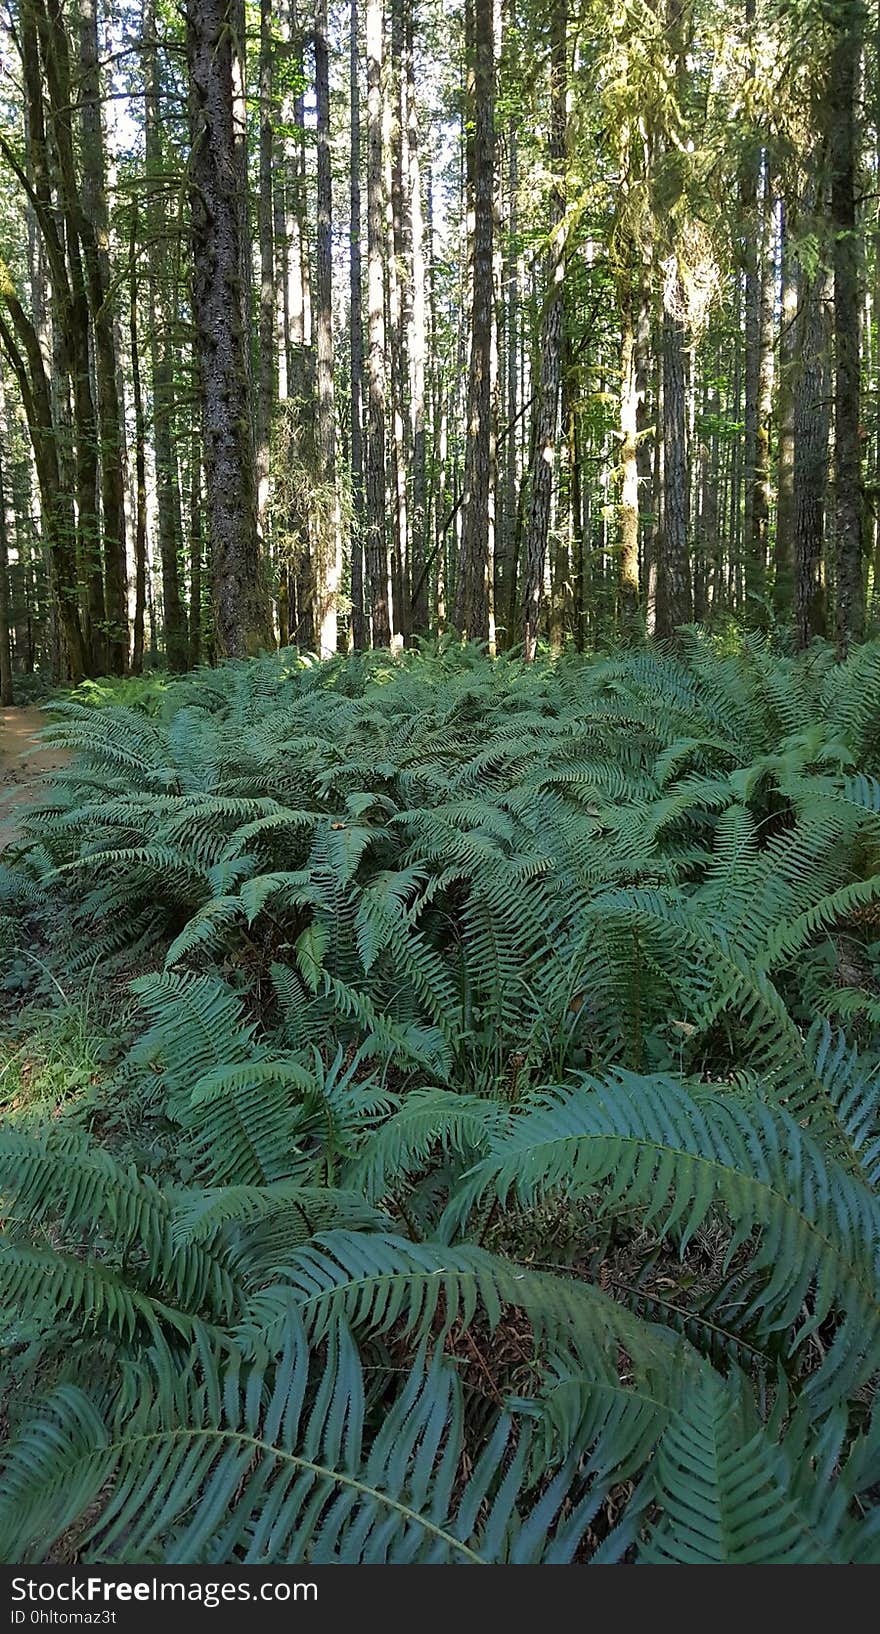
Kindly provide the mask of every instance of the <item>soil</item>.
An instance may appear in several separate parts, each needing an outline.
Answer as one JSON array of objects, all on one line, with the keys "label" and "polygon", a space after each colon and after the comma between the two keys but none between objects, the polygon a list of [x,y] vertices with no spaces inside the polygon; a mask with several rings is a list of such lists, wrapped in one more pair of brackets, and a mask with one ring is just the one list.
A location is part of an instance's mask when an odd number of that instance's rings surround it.
[{"label": "soil", "polygon": [[20,837],[20,815],[39,792],[41,781],[45,774],[59,768],[68,758],[65,752],[48,746],[35,747],[39,742],[39,733],[49,722],[49,717],[39,707],[8,707],[0,711],[0,851]]}]

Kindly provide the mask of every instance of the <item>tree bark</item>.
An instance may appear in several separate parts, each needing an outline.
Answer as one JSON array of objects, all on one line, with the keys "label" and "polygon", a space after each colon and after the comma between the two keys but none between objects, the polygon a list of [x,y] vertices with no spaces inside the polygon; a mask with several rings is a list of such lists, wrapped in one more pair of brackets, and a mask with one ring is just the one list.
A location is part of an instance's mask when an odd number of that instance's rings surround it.
[{"label": "tree bark", "polygon": [[474,0],[472,92],[474,202],[472,319],[468,388],[462,527],[454,617],[456,627],[464,638],[489,640],[489,602],[488,587],[490,522],[489,511],[494,459],[491,383],[494,279],[493,258],[495,132],[494,128],[494,10],[492,0]]},{"label": "tree bark", "polygon": [[306,219],[303,38],[297,22],[295,0],[285,6],[285,86],[281,101],[281,173],[284,189],[284,221],[281,280],[284,348],[283,370],[288,448],[284,464],[293,467],[294,482],[288,484],[283,510],[284,547],[279,567],[283,583],[278,616],[291,641],[311,651],[316,647],[315,614],[315,579],[312,555],[312,528],[306,494],[314,488],[316,458],[309,247]]},{"label": "tree bark", "polygon": [[535,440],[532,461],[525,545],[523,596],[524,602],[524,657],[531,662],[536,654],[544,583],[551,508],[563,341],[563,291],[565,260],[562,238],[565,208],[567,7],[566,0],[556,0],[551,21],[550,104],[550,161],[553,179],[550,219],[553,242],[548,264],[548,289],[542,327],[540,379],[537,398]]},{"label": "tree bark", "polygon": [[334,390],[334,350],[332,296],[332,183],[330,145],[329,45],[327,35],[327,0],[316,0],[314,46],[317,140],[316,346],[317,434],[318,473],[323,494],[316,530],[315,571],[317,596],[316,619],[320,657],[329,657],[337,651],[337,600],[339,581],[340,524],[336,483],[336,444]]},{"label": "tree bark", "polygon": [[409,239],[411,255],[411,285],[412,293],[409,350],[411,369],[411,458],[412,480],[411,533],[411,575],[413,590],[411,624],[413,635],[426,635],[429,624],[427,575],[425,568],[427,497],[426,376],[426,275],[417,94],[414,53],[414,0],[407,5],[404,26],[404,82],[406,89]]},{"label": "tree bark", "polygon": [[271,0],[260,0],[259,103],[259,188],[258,223],[260,270],[260,285],[255,447],[257,490],[257,525],[264,553],[268,553],[270,466],[270,439],[276,386],[275,339],[275,309],[276,305],[273,176],[275,108],[273,82],[274,60]]},{"label": "tree bark", "polygon": [[744,517],[746,617],[750,623],[762,623],[766,584],[769,513],[769,422],[772,388],[772,295],[768,267],[770,187],[762,154],[749,180],[745,291],[745,395],[744,418],[745,465]]},{"label": "tree bark", "polygon": [[410,591],[408,581],[409,529],[407,478],[409,440],[405,397],[408,380],[407,332],[404,317],[404,290],[405,254],[403,238],[404,158],[404,124],[400,113],[406,93],[403,72],[403,0],[391,0],[391,51],[386,61],[383,88],[383,152],[385,172],[386,231],[387,238],[385,268],[388,381],[391,436],[388,445],[388,484],[392,522],[392,594],[395,613],[395,634],[405,646],[409,637]]},{"label": "tree bark", "polygon": [[14,699],[10,629],[9,577],[8,547],[4,477],[5,449],[0,448],[0,707],[11,707],[14,703]]},{"label": "tree bark", "polygon": [[826,599],[822,565],[828,463],[830,367],[829,281],[824,274],[810,275],[800,270],[797,350],[801,359],[794,390],[794,601],[797,644],[803,650],[813,637],[826,635]]},{"label": "tree bark", "polygon": [[197,668],[202,660],[202,566],[203,544],[201,472],[202,468],[202,456],[200,430],[198,415],[194,412],[190,443],[190,605],[189,628],[189,668]]},{"label": "tree bark", "polygon": [[678,627],[691,621],[693,611],[688,532],[688,489],[685,366],[686,331],[680,313],[683,303],[680,273],[676,260],[668,271],[662,331],[662,443],[663,456],[662,521],[658,544],[655,635],[660,639],[672,639]]},{"label": "tree bark", "polygon": [[797,365],[797,278],[787,210],[782,210],[782,271],[780,357],[778,396],[778,464],[776,532],[774,554],[773,608],[777,619],[784,623],[791,615],[793,591],[794,543],[794,467],[795,445],[794,408],[794,378]]},{"label": "tree bark", "polygon": [[627,267],[620,298],[622,319],[620,427],[621,433],[621,472],[620,553],[618,595],[619,623],[622,634],[632,637],[638,625],[639,605],[639,481],[637,457],[638,415],[638,384],[636,362],[636,342],[631,275]]},{"label": "tree bark", "polygon": [[10,285],[2,290],[10,322],[0,317],[0,342],[16,377],[26,415],[35,461],[40,492],[42,524],[49,542],[53,587],[65,640],[70,678],[75,685],[90,671],[91,654],[86,642],[80,618],[74,541],[75,537],[72,495],[62,483],[49,383],[38,334],[23,310]]},{"label": "tree bark", "polygon": [[123,675],[128,667],[128,631],[123,414],[118,384],[119,374],[114,327],[114,308],[110,267],[110,233],[106,191],[106,173],[101,107],[97,14],[97,0],[80,0],[80,109],[83,186],[80,225],[87,276],[87,286],[94,338],[94,360],[100,428],[100,454],[107,667],[111,674]]},{"label": "tree bark", "polygon": [[73,111],[69,43],[59,0],[29,0],[24,10],[35,22],[34,46],[38,35],[45,74],[59,203],[64,229],[64,251],[57,244],[57,216],[50,233],[45,212],[41,215],[41,226],[52,254],[51,268],[55,313],[63,339],[65,364],[70,371],[76,444],[77,553],[80,573],[85,589],[85,638],[94,670],[104,670],[106,655],[106,617],[98,503],[98,426],[92,390],[89,332],[90,309],[80,242],[82,215],[79,198],[73,136]]},{"label": "tree bark", "polygon": [[372,645],[383,649],[391,644],[391,615],[389,606],[387,549],[385,527],[385,366],[383,168],[382,143],[382,83],[384,48],[382,0],[366,0],[366,38],[368,94],[368,144],[367,169],[368,215],[368,404],[366,450],[366,561],[372,612]]},{"label": "tree bark", "polygon": [[168,251],[164,242],[166,181],[163,172],[161,127],[163,87],[158,47],[155,0],[149,0],[146,17],[147,46],[145,52],[145,154],[147,189],[147,259],[150,314],[150,352],[152,383],[152,422],[156,480],[156,519],[162,582],[166,660],[170,671],[185,670],[187,663],[186,623],[180,588],[180,560],[182,552],[182,524],[178,472],[174,438],[175,398],[173,341],[171,319],[173,303],[168,290]]},{"label": "tree bark", "polygon": [[856,107],[864,25],[862,0],[840,0],[831,72],[831,216],[834,232],[833,248],[835,358],[836,628],[838,655],[845,658],[851,644],[863,639],[865,615],[862,534],[862,491],[860,425],[860,343],[859,320],[861,297],[857,231],[856,180]]},{"label": "tree bark", "polygon": [[247,298],[242,283],[242,134],[234,116],[234,86],[243,84],[242,40],[236,30],[233,0],[189,0],[187,11],[187,53],[193,108],[193,147],[191,159],[191,201],[194,251],[193,300],[202,405],[206,513],[211,544],[218,641],[221,653],[239,659],[273,645],[267,593],[258,547],[256,489],[248,361]]},{"label": "tree bark", "polygon": [[516,120],[512,115],[508,121],[506,136],[508,165],[507,194],[507,216],[502,276],[505,324],[504,342],[506,442],[504,457],[503,496],[495,557],[495,604],[499,645],[506,650],[514,638],[511,610],[515,613],[517,569],[518,417],[520,362],[518,203],[518,148]]},{"label": "tree bark", "polygon": [[140,367],[140,350],[138,326],[138,297],[137,252],[138,214],[136,204],[132,212],[129,271],[130,315],[130,352],[132,375],[132,395],[134,411],[135,471],[135,522],[134,539],[135,597],[131,670],[136,676],[142,672],[144,655],[146,585],[147,505],[145,442],[145,422]]},{"label": "tree bark", "polygon": [[364,604],[364,466],[363,433],[364,374],[361,231],[360,56],[358,30],[358,0],[350,0],[350,310],[350,401],[351,437],[352,525],[350,539],[351,566],[352,644],[355,651],[361,651],[370,644]]}]

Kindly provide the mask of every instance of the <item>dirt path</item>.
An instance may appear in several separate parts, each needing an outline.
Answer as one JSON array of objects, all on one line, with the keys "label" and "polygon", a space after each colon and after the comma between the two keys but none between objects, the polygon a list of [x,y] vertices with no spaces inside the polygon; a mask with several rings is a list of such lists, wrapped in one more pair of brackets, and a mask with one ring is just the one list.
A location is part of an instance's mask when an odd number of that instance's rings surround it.
[{"label": "dirt path", "polygon": [[43,775],[61,766],[68,757],[64,752],[45,746],[32,753],[41,729],[48,724],[48,717],[40,708],[23,706],[3,709],[0,713],[0,850],[14,841],[20,833],[17,817],[39,791],[39,782]]}]

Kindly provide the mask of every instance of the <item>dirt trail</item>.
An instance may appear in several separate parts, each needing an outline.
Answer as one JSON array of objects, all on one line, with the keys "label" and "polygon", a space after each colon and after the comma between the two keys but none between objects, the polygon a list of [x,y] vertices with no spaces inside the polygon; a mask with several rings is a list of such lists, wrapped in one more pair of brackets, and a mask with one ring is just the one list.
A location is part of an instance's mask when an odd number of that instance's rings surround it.
[{"label": "dirt trail", "polygon": [[49,717],[40,708],[23,706],[3,709],[0,713],[0,851],[18,837],[20,829],[17,817],[38,793],[42,776],[61,766],[69,757],[63,752],[44,745],[32,753],[42,728],[48,724]]}]

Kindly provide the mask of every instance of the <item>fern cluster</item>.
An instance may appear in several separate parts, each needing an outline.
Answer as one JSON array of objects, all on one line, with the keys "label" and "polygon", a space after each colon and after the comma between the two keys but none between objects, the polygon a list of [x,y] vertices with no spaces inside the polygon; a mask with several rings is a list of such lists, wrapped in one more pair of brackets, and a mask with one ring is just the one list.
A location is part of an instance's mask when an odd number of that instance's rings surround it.
[{"label": "fern cluster", "polygon": [[146,970],[130,984],[137,1019],[109,1096],[154,1131],[155,1162],[93,1128],[94,1097],[45,1125],[22,1111],[0,1134],[0,1299],[28,1409],[17,1416],[0,1497],[0,1550],[8,1560],[51,1559],[60,1538],[89,1560],[228,1562],[843,1562],[880,1560],[880,1417],[872,1411],[880,1348],[877,1022],[880,1017],[880,645],[867,644],[838,666],[824,650],[785,660],[756,638],[723,655],[695,631],[678,657],[651,651],[527,666],[465,649],[306,663],[291,653],[196,674],[128,707],[73,700],[57,708],[49,740],[73,754],[35,809],[17,855],[0,868],[1,906],[24,924],[50,914],[68,970]]}]

